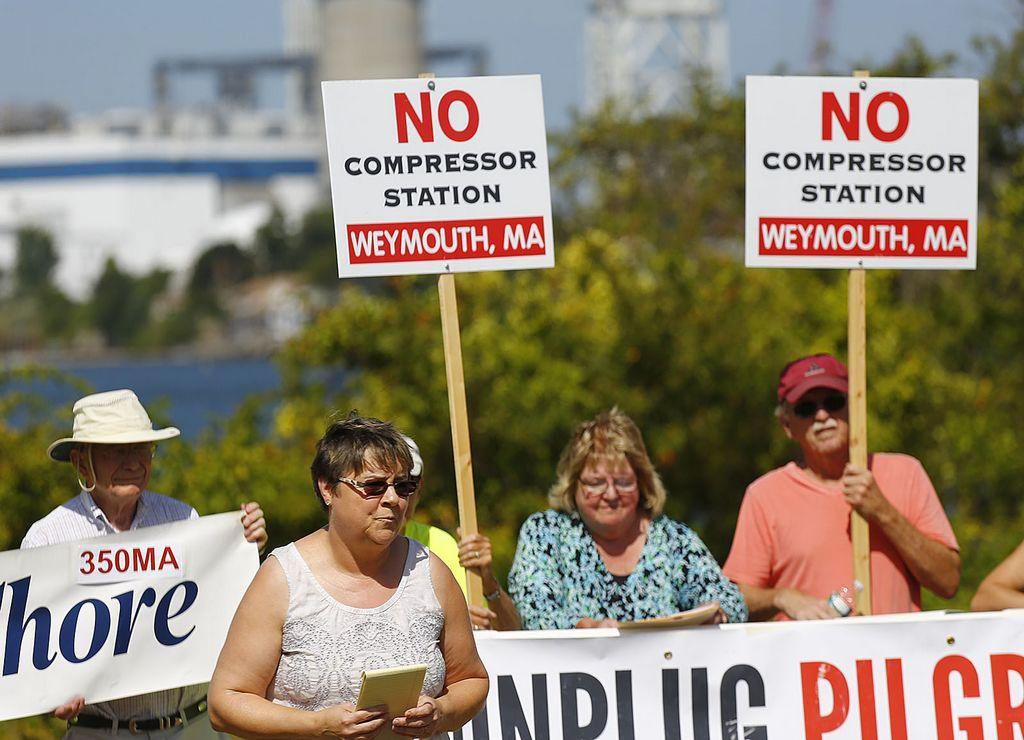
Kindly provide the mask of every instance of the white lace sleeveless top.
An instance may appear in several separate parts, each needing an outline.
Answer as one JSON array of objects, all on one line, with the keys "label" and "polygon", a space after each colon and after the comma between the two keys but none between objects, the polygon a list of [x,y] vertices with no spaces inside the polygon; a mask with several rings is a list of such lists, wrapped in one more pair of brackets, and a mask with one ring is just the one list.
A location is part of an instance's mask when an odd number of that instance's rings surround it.
[{"label": "white lace sleeveless top", "polygon": [[410,540],[408,554],[400,583],[394,595],[379,607],[363,609],[344,605],[331,596],[317,580],[293,543],[274,550],[272,554],[284,569],[289,589],[289,601],[282,637],[282,652],[274,681],[271,699],[276,703],[305,710],[316,710],[343,703],[356,704],[363,670],[424,663],[428,666],[422,693],[436,698],[444,688],[445,666],[439,642],[445,616],[434,591],[430,575],[429,552],[421,543]]}]

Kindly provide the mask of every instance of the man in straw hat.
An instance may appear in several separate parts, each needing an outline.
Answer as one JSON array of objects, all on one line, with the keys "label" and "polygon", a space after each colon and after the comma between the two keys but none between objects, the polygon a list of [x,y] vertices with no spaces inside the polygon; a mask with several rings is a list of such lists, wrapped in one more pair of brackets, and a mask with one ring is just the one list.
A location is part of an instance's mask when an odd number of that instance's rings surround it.
[{"label": "man in straw hat", "polygon": [[[198,512],[186,503],[148,491],[155,442],[179,436],[178,428],[155,429],[146,411],[132,390],[118,390],[85,396],[73,405],[73,436],[57,440],[46,450],[51,460],[70,463],[76,471],[81,492],[32,525],[21,544],[22,548],[50,545],[179,521],[198,518]],[[206,715],[206,683],[88,705],[80,695],[55,709],[54,715],[69,722],[68,738],[147,733],[151,736],[168,737],[189,730],[188,735],[210,729]],[[263,549],[267,541],[266,522],[258,502],[242,504],[242,521],[246,539]]]}]

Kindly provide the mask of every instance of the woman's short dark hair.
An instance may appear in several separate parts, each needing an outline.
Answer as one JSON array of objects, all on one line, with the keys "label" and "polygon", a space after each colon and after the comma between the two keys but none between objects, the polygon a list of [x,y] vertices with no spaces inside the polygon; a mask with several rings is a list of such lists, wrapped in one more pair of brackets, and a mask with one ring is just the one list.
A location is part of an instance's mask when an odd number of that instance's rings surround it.
[{"label": "woman's short dark hair", "polygon": [[345,419],[331,423],[316,446],[316,452],[310,468],[314,492],[322,508],[326,511],[327,505],[320,493],[319,480],[329,482],[332,488],[341,477],[358,476],[366,463],[389,471],[400,477],[407,474],[412,467],[412,460],[409,448],[402,434],[393,424],[371,417],[361,417],[353,410]]}]

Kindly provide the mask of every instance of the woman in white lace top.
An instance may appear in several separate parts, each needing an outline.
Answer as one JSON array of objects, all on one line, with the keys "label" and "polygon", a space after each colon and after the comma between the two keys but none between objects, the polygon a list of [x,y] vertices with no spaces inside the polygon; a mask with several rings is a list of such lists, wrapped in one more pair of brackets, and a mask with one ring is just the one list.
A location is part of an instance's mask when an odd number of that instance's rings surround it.
[{"label": "woman in white lace top", "polygon": [[[311,468],[314,490],[328,516],[328,526],[275,551],[262,566],[238,608],[210,686],[209,709],[213,726],[241,737],[325,736],[347,738],[373,738],[387,728],[400,735],[418,738],[441,737],[467,723],[483,707],[489,682],[475,647],[466,604],[453,575],[441,561],[421,545],[401,535],[410,496],[417,488],[408,475],[412,462],[407,444],[392,424],[353,415],[330,426],[319,443]],[[363,670],[421,663],[429,666],[418,705],[397,718],[388,716],[386,708],[354,709]]]}]

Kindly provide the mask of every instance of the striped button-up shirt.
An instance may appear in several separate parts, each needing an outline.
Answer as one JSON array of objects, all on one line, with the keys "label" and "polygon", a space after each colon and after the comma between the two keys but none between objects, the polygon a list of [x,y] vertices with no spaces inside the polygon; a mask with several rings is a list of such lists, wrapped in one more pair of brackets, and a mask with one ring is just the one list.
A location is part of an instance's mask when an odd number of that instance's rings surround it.
[{"label": "striped button-up shirt", "polygon": [[[88,492],[83,492],[66,502],[32,525],[21,543],[22,549],[63,543],[117,533],[115,529]],[[145,719],[176,714],[179,710],[197,702],[205,697],[208,683],[189,686],[134,696],[85,706],[82,714],[94,714],[121,721]],[[130,530],[198,518],[197,511],[186,503],[145,490],[140,496]]]}]

